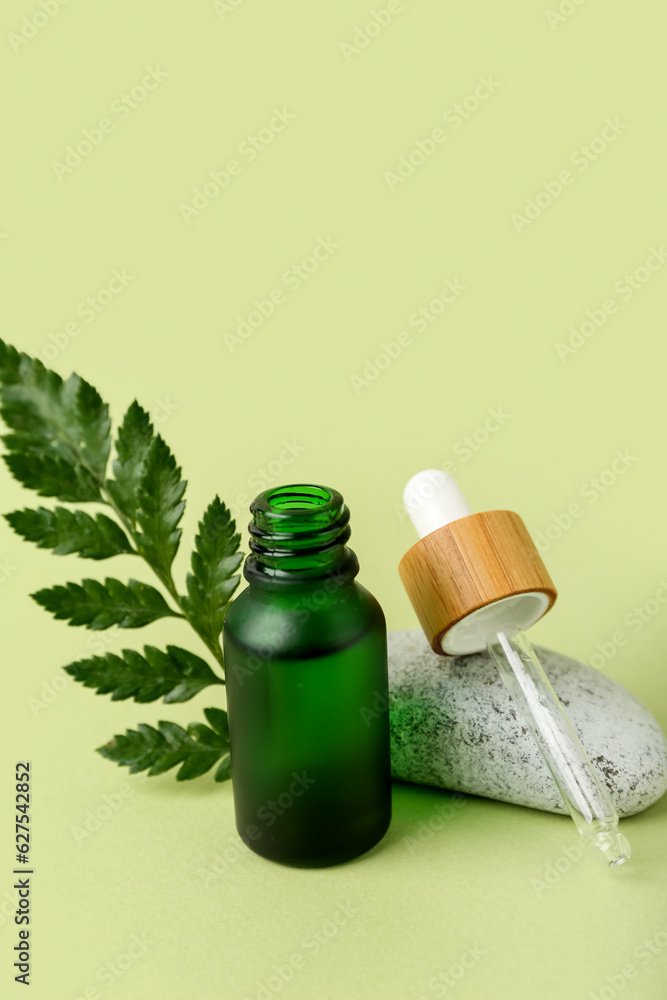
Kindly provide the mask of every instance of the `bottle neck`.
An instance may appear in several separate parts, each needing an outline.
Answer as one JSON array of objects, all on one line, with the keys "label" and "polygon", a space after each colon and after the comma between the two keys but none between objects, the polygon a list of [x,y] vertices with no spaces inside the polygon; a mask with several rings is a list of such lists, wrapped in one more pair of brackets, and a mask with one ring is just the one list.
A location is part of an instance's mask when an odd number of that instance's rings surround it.
[{"label": "bottle neck", "polygon": [[341,495],[336,490],[314,485],[290,485],[264,491],[253,502],[250,508],[253,518],[249,526],[251,551],[245,562],[244,575],[248,583],[268,586],[283,585],[301,585],[328,577],[336,580],[338,584],[354,579],[359,569],[357,557],[347,544],[351,534],[349,524],[350,515]]}]

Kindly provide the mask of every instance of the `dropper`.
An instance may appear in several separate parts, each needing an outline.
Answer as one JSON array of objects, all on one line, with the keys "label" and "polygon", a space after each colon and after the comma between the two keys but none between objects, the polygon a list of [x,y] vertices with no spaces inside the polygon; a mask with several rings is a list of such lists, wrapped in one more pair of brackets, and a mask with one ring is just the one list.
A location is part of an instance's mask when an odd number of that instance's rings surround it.
[{"label": "dropper", "polygon": [[542,756],[581,835],[598,848],[607,864],[614,867],[628,861],[631,851],[627,840],[618,830],[619,819],[609,795],[586,754],[526,635],[526,630],[552,607],[558,593],[521,518],[512,511],[499,510],[473,514],[454,479],[442,470],[424,470],[409,480],[404,493],[404,504],[421,539],[404,556],[399,566],[401,577],[433,651],[444,656],[460,656],[488,650]]}]

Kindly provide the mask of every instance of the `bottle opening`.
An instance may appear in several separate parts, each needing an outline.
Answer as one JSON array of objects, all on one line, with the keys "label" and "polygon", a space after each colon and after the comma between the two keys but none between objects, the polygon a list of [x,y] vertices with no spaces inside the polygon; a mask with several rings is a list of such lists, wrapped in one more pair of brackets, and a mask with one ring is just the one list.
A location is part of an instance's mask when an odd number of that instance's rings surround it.
[{"label": "bottle opening", "polygon": [[333,489],[314,484],[289,484],[271,488],[258,495],[250,506],[252,520],[249,525],[251,554],[247,559],[244,572],[247,578],[260,576],[301,578],[342,571],[353,576],[359,568],[356,557],[346,546],[350,537],[349,512],[340,493]]},{"label": "bottle opening", "polygon": [[317,508],[325,505],[332,499],[331,494],[324,487],[305,485],[279,487],[266,493],[267,501],[272,508],[284,511]]}]

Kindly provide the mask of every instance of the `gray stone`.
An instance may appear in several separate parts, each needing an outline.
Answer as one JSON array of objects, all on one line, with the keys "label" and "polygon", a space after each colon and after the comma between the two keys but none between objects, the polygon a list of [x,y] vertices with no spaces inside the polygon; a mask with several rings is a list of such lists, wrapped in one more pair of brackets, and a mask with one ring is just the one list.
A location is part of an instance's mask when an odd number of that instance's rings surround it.
[{"label": "gray stone", "polygon": [[[449,659],[432,653],[421,630],[392,632],[389,636],[389,684],[393,774],[398,779],[469,793],[557,813],[566,812],[562,799],[531,735],[517,718],[511,697],[487,653]],[[606,785],[620,817],[643,811],[667,790],[667,743],[661,728],[650,712],[627,689],[585,664],[540,647],[534,647],[546,673],[584,747]]]}]

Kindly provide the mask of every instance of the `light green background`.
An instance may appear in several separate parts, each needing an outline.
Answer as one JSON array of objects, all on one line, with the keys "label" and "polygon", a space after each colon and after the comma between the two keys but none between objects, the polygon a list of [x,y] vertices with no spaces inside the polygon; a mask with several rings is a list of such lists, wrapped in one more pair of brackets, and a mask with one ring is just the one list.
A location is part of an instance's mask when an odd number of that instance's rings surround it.
[{"label": "light green background", "polygon": [[[667,266],[629,296],[613,287],[666,241],[664,15],[658,4],[587,0],[558,22],[545,3],[448,4],[411,0],[359,52],[343,51],[374,10],[370,0],[314,2],[160,3],[68,3],[24,45],[9,37],[40,10],[35,0],[19,0],[1,12],[3,174],[0,198],[1,335],[29,353],[49,352],[62,375],[75,369],[101,389],[117,420],[135,395],[152,413],[191,481],[177,572],[183,575],[198,516],[216,492],[239,509],[242,525],[262,467],[273,470],[266,483],[321,481],[340,489],[350,505],[363,582],[380,598],[392,629],[416,625],[395,566],[414,538],[398,507],[404,481],[418,469],[451,461],[474,509],[515,508],[536,536],[552,525],[545,558],[561,595],[555,610],[532,633],[537,641],[589,662],[597,651],[604,671],[630,689],[667,725],[666,612],[655,602],[637,629],[633,609],[651,600],[667,577],[664,312]],[[107,737],[141,721],[198,719],[214,694],[177,708],[112,702],[62,681],[61,665],[86,654],[101,636],[55,623],[27,597],[38,587],[109,570],[121,577],[136,570],[129,560],[99,566],[34,550],[4,527],[0,532],[3,657],[2,995],[24,995],[11,981],[11,782],[14,760],[29,757],[34,767],[34,1000],[91,996],[172,1000],[253,997],[294,954],[303,966],[275,995],[291,1000],[582,997],[665,998],[666,802],[623,824],[635,850],[631,865],[607,874],[587,856],[569,863],[565,851],[579,844],[568,820],[480,799],[468,799],[430,839],[425,834],[445,793],[397,785],[392,830],[372,855],[333,870],[304,872],[275,867],[236,846],[230,787],[215,787],[210,776],[177,788],[171,775],[149,781],[128,777],[92,752]],[[287,298],[250,338],[231,352],[223,335],[279,286]],[[242,172],[190,222],[178,207],[234,157]],[[385,175],[437,127],[447,139],[393,192]],[[61,180],[52,165],[106,116],[115,129]],[[350,379],[405,329],[413,340],[380,376],[357,392]],[[423,333],[408,325],[409,316],[436,296],[447,278],[467,288]],[[619,309],[565,361],[555,347],[610,297]],[[123,268],[134,278],[91,323],[77,313],[78,305]],[[567,168],[574,180],[519,233],[511,218]],[[320,237],[340,245],[296,291],[281,276],[310,253]],[[179,622],[107,640],[107,650],[144,642],[190,642]],[[237,148],[271,121],[275,107],[295,116],[250,163]],[[137,108],[121,113],[115,101],[141,82],[149,66],[168,74]],[[608,117],[626,127],[583,171],[577,150],[601,135]],[[442,116],[474,92],[480,77],[492,77],[494,91],[466,120]],[[610,468],[618,449],[637,458],[603,494],[588,482]],[[127,951],[135,934],[151,941],[119,976],[98,971]],[[357,912],[318,950],[312,941],[349,904]],[[2,510],[34,501],[3,474]],[[80,841],[88,813],[105,813],[105,795],[119,807]],[[557,537],[556,519],[575,502],[581,514]],[[490,407],[507,414],[497,431],[483,432]],[[479,956],[459,981],[459,960],[470,948]],[[286,440],[302,450],[289,465],[280,457]],[[78,318],[77,336],[57,336]],[[619,629],[626,644],[604,646]]]}]

